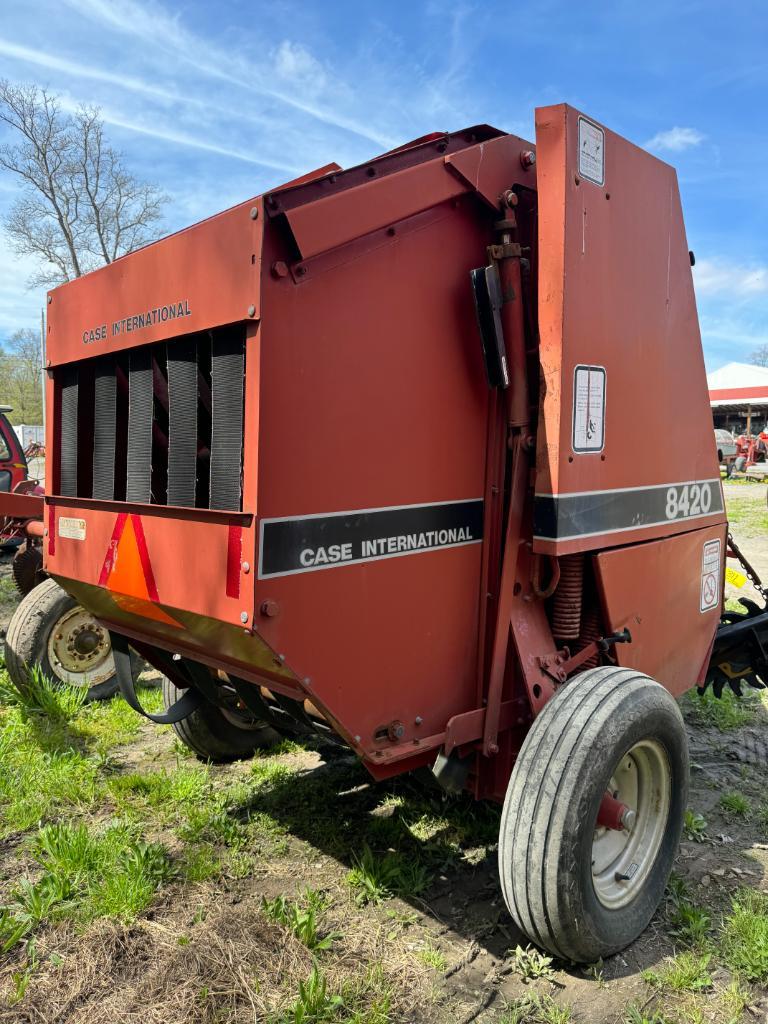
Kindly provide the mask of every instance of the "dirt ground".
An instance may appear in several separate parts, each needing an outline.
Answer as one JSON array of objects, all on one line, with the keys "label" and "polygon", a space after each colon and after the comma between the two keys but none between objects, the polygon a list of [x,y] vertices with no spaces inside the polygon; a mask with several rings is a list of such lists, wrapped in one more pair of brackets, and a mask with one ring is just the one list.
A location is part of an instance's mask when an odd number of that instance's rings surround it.
[{"label": "dirt ground", "polygon": [[[27,1022],[258,1022],[386,1024],[390,1022],[517,1024],[524,1022],[623,1022],[768,1021],[768,995],[760,982],[743,982],[741,1003],[730,995],[736,975],[717,957],[717,934],[737,890],[746,887],[768,892],[768,747],[765,740],[768,704],[751,699],[745,723],[728,729],[690,699],[684,702],[692,762],[689,808],[703,820],[686,833],[675,867],[678,882],[711,920],[713,954],[705,963],[706,982],[680,986],[659,981],[669,960],[687,948],[674,927],[673,896],[659,910],[649,928],[629,949],[586,970],[552,963],[536,979],[513,950],[525,942],[510,921],[499,890],[494,834],[499,812],[491,807],[479,814],[464,801],[416,794],[411,780],[374,785],[351,757],[294,749],[275,757],[293,771],[281,786],[279,779],[263,803],[238,808],[239,821],[266,812],[279,825],[280,840],[240,848],[248,860],[210,880],[171,882],[134,921],[97,920],[84,927],[65,922],[42,929],[37,939],[34,971],[24,997],[0,1012],[0,1021]],[[313,960],[306,948],[260,913],[264,899],[295,898],[307,888],[325,894],[325,928],[340,934],[323,962],[331,986],[376,965],[389,987],[383,1006],[355,1016],[338,1009],[306,1016],[281,1015],[270,1003],[270,987],[298,985],[311,975]],[[420,893],[361,905],[350,897],[349,873],[362,851],[358,841],[373,842],[398,820],[429,853],[429,883]],[[768,524],[765,485],[725,485],[734,532],[747,555],[768,579]],[[110,758],[110,773],[151,773],[178,768],[180,757],[171,732],[146,723]],[[0,841],[0,901],[31,868],[22,836]],[[0,630],[4,630],[15,603],[8,582],[9,556],[0,554]],[[214,783],[231,785],[249,777],[249,764],[210,768]],[[0,969],[0,982],[22,969],[18,946]],[[748,810],[736,812],[720,803],[725,794],[740,793]],[[176,832],[159,822],[157,834],[173,851]],[[533,993],[544,1000],[515,1015],[521,999]],[[362,823],[352,846],[342,840]],[[749,592],[728,587],[729,598]]]}]

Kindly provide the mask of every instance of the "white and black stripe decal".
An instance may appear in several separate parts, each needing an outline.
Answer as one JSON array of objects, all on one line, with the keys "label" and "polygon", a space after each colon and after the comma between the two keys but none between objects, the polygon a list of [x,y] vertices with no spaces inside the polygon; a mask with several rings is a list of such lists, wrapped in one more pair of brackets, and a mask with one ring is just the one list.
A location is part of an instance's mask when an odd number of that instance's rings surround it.
[{"label": "white and black stripe decal", "polygon": [[301,573],[479,543],[483,534],[483,499],[471,499],[432,504],[400,506],[261,520],[260,528],[259,578],[264,578]]},{"label": "white and black stripe decal", "polygon": [[719,478],[701,481],[689,481],[652,486],[556,495],[536,494],[534,505],[534,535],[537,540],[562,540],[638,530],[685,520],[695,520],[724,512],[721,484]]}]

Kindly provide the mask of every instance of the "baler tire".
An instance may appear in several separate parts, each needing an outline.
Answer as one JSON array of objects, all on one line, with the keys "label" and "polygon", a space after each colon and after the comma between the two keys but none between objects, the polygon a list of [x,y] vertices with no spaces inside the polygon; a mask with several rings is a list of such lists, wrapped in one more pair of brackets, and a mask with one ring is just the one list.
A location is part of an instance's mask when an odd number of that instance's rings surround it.
[{"label": "baler tire", "polygon": [[[205,701],[184,719],[172,726],[179,740],[202,760],[218,763],[223,763],[251,758],[259,749],[266,749],[280,742],[283,737],[269,725],[257,721],[248,726],[238,726],[219,709],[211,703]],[[162,682],[163,701],[166,711],[185,693],[164,676]]]},{"label": "baler tire", "polygon": [[[5,642],[5,662],[10,679],[21,693],[29,689],[29,670],[38,665],[42,673],[56,685],[87,686],[86,702],[105,699],[114,695],[118,688],[108,631],[102,627],[62,588],[52,579],[48,578],[36,586],[21,600],[10,621]],[[87,631],[99,642],[101,653],[94,658],[89,654],[84,654],[84,665],[92,664],[94,673],[90,678],[99,678],[97,683],[88,685],[88,672],[76,672],[57,659],[56,652],[62,644],[66,650],[66,636],[69,628],[75,637]],[[53,629],[58,626],[63,629],[63,634],[55,634]],[[139,659],[131,659],[139,669]]]},{"label": "baler tire", "polygon": [[[687,802],[689,767],[686,733],[679,708],[670,694],[651,678],[631,669],[600,667],[577,674],[545,706],[528,732],[510,778],[500,824],[499,867],[503,896],[516,923],[531,941],[563,960],[589,964],[627,947],[647,926],[660,904],[679,844]],[[636,819],[628,830],[597,829],[597,817],[603,796],[621,772],[629,772],[628,790],[635,777]],[[616,857],[595,873],[595,844],[609,834],[612,845],[624,843]],[[645,774],[654,763],[660,782]],[[612,871],[625,858],[622,870]]]}]

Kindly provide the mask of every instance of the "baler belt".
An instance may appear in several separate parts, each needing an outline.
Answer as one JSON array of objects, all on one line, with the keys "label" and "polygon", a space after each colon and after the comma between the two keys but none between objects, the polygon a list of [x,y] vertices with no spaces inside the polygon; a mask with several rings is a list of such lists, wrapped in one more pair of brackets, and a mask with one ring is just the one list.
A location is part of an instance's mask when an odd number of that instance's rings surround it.
[{"label": "baler belt", "polygon": [[211,418],[210,509],[239,510],[241,506],[241,475],[243,430],[244,345],[241,337],[226,335],[220,339],[214,339],[211,356]]},{"label": "baler belt", "polygon": [[135,692],[129,647],[126,638],[119,634],[111,633],[112,649],[117,679],[122,696],[133,710],[157,724],[175,724],[186,718],[201,705],[204,698],[196,688],[189,687],[177,701],[163,714],[153,714],[146,712],[139,702]]},{"label": "baler belt", "polygon": [[79,374],[77,366],[67,365],[62,370],[60,404],[61,410],[60,433],[60,470],[59,493],[64,496],[77,496],[78,461],[77,456],[78,430],[78,392]]},{"label": "baler belt", "polygon": [[113,500],[115,496],[116,409],[116,379],[114,361],[98,361],[95,368],[94,385],[94,434],[93,457],[93,499]]},{"label": "baler belt", "polygon": [[131,350],[129,365],[129,400],[126,498],[127,502],[149,503],[151,499],[151,475],[153,400],[153,380],[151,350],[147,347]]},{"label": "baler belt", "polygon": [[197,422],[197,379],[198,375],[197,350],[194,339],[186,339],[167,346],[168,404],[169,425],[168,430],[168,474],[167,497],[168,505],[188,507],[195,507],[198,427]]}]

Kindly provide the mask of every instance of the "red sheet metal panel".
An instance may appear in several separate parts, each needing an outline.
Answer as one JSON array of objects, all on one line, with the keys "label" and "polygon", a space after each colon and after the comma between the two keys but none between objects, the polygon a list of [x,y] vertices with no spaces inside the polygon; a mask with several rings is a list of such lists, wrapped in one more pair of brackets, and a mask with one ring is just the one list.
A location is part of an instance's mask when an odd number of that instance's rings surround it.
[{"label": "red sheet metal panel", "polygon": [[722,595],[726,537],[726,527],[717,525],[663,540],[600,553],[595,557],[596,573],[607,626],[612,633],[628,628],[632,637],[632,643],[615,645],[615,656],[621,666],[636,668],[659,681],[676,696],[696,684],[702,666],[708,655],[719,620]]},{"label": "red sheet metal panel", "polygon": [[[261,239],[263,220],[260,199],[253,199],[142,249],[48,293],[48,358],[53,366],[221,325],[258,318]],[[253,208],[260,212],[255,219],[250,215]]]},{"label": "red sheet metal panel", "polygon": [[[542,393],[537,444],[537,514],[535,550],[559,554],[679,532],[725,520],[711,430],[693,430],[683,446],[669,443],[679,433],[681,410],[687,423],[707,425],[711,418],[688,251],[675,172],[671,167],[565,105],[539,109],[536,116],[539,213],[539,316]],[[666,500],[669,486],[677,487],[676,500]]]}]

